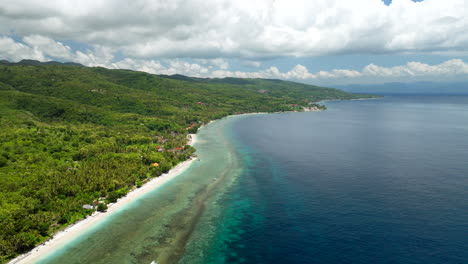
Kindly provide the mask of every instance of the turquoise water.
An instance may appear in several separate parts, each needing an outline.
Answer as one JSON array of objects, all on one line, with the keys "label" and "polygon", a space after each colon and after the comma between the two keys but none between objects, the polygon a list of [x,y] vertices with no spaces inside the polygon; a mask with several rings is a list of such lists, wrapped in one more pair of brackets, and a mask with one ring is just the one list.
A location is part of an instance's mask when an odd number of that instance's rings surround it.
[{"label": "turquoise water", "polygon": [[199,161],[194,161],[188,170],[184,172],[158,189],[146,195],[110,216],[104,221],[68,244],[42,259],[39,263],[149,263],[153,261],[160,263],[176,263],[185,252],[185,244],[205,211],[205,204],[211,197],[216,195],[215,190],[221,193],[230,186],[240,173],[241,166],[228,138],[232,123],[228,118],[213,123],[201,130],[198,136],[198,142],[195,146],[198,150]]},{"label": "turquoise water", "polygon": [[200,131],[197,147],[201,161],[194,162],[190,169],[161,188],[145,196],[46,259],[41,263],[149,263],[154,260],[160,263],[465,263],[468,258],[467,242],[468,228],[468,97],[440,96],[389,96],[378,100],[325,102],[329,110],[323,112],[291,113],[234,117],[215,122]]}]

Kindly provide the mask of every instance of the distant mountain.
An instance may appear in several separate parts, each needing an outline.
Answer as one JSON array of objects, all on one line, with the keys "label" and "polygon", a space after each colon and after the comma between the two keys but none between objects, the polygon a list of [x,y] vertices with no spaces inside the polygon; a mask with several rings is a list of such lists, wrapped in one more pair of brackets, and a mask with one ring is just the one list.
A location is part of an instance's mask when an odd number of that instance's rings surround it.
[{"label": "distant mountain", "polygon": [[362,84],[340,85],[334,87],[343,90],[347,92],[358,93],[385,94],[468,94],[468,82],[455,82],[449,83],[427,82],[403,83],[395,82],[390,83],[378,84]]},{"label": "distant mountain", "polygon": [[22,60],[16,63],[12,62],[10,62],[7,60],[0,60],[0,65],[29,65],[33,66],[48,65],[64,65],[71,66],[86,67],[83,65],[78,63],[72,62],[64,62],[64,63],[56,61],[41,62],[37,60],[25,59]]}]

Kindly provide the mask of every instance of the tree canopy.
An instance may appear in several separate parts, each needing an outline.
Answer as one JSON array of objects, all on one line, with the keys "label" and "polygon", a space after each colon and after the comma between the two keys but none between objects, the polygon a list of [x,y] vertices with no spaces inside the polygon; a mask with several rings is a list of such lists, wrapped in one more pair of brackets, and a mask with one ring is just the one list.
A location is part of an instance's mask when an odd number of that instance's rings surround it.
[{"label": "tree canopy", "polygon": [[0,263],[4,263],[19,254],[28,251],[51,236],[57,231],[91,214],[95,210],[82,207],[87,203],[102,211],[107,208],[104,203],[114,202],[133,188],[138,187],[150,178],[159,176],[194,154],[195,149],[187,145],[187,134],[196,132],[203,123],[229,115],[253,112],[271,112],[300,110],[304,107],[317,106],[315,102],[327,99],[346,99],[361,98],[365,95],[350,94],[339,90],[277,80],[224,78],[220,79],[202,79],[177,75],[171,76],[154,75],[141,72],[85,67],[75,64],[25,62],[19,63],[0,62]]}]

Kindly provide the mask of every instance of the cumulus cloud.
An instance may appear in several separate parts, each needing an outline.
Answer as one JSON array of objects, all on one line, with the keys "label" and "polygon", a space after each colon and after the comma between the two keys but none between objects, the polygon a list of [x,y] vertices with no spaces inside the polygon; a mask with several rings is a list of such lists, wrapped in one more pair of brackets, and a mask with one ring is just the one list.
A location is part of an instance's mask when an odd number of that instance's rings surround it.
[{"label": "cumulus cloud", "polygon": [[72,51],[70,47],[65,45],[50,38],[38,35],[33,35],[29,36],[23,37],[23,41],[27,44],[32,48],[38,50],[42,52],[46,55],[54,57],[68,59],[72,59],[73,57]]},{"label": "cumulus cloud", "polygon": [[437,65],[430,65],[418,62],[410,62],[405,65],[386,68],[371,64],[365,67],[364,68],[361,73],[362,75],[371,77],[375,76],[376,77],[448,77],[453,76],[464,75],[468,74],[468,65],[460,59],[452,59]]},{"label": "cumulus cloud", "polygon": [[0,58],[4,59],[8,59],[13,61],[17,61],[22,59],[26,59],[45,60],[45,56],[42,51],[38,50],[37,48],[33,48],[28,46],[21,43],[15,42],[12,38],[6,37],[0,37]]},{"label": "cumulus cloud", "polygon": [[[240,0],[184,0],[162,1],[91,0],[73,1],[3,0],[0,9],[0,58],[15,61],[24,59],[74,61],[89,66],[130,69],[159,74],[182,74],[199,77],[223,77],[276,78],[316,83],[325,82],[353,82],[418,80],[467,79],[467,64],[458,58],[435,65],[413,62],[392,67],[386,67],[370,64],[361,69],[340,69],[312,72],[304,65],[298,64],[285,72],[267,62],[275,58],[296,58],[327,55],[354,54],[441,54],[445,56],[462,57],[468,55],[468,21],[466,0],[425,0],[419,3],[408,0],[393,0],[389,6],[378,0],[355,0],[351,1],[331,0],[306,1],[302,0],[260,0],[256,1]],[[73,43],[78,47],[71,48],[65,43]]]},{"label": "cumulus cloud", "polygon": [[156,60],[143,60],[127,58],[105,66],[116,69],[129,69],[138,71],[142,71],[154,74],[161,74],[168,75],[181,74],[189,76],[198,77],[206,77],[210,76],[210,70],[209,68],[196,63],[191,63],[177,59],[167,60],[162,61]]},{"label": "cumulus cloud", "polygon": [[80,51],[73,51],[69,46],[49,38],[37,35],[23,37],[23,43],[8,37],[0,37],[0,57],[14,61],[25,59],[36,59],[42,61],[57,59],[79,62],[87,66],[100,66],[117,69],[128,69],[156,74],[180,74],[197,77],[223,78],[227,77],[250,78],[268,78],[292,80],[313,83],[342,83],[349,82],[360,83],[391,81],[446,80],[468,80],[468,64],[460,59],[453,59],[433,65],[413,61],[406,64],[392,67],[383,67],[371,63],[359,70],[351,69],[335,69],[327,71],[310,72],[306,66],[299,64],[287,71],[281,71],[274,66],[254,71],[239,71],[229,70],[230,66],[228,61],[222,58],[185,60],[177,58],[153,59],[127,58],[115,60],[113,47],[95,46],[92,50]]},{"label": "cumulus cloud", "polygon": [[[260,0],[256,1],[238,0],[185,0],[157,1],[93,0],[71,1],[3,0],[0,9],[0,34],[8,35],[12,33],[22,36],[39,35],[61,41],[71,40],[114,49],[128,57],[137,58],[157,57],[176,58],[187,57],[200,59],[230,57],[254,59],[284,56],[313,56],[362,52],[384,53],[395,52],[421,52],[425,53],[448,52],[468,52],[468,33],[467,5],[464,0],[426,0],[418,3],[408,0],[396,0],[389,6],[378,0],[355,0],[351,1],[333,0],[304,1],[300,0]],[[61,47],[56,47],[52,52],[67,52]],[[39,39],[32,39],[38,44]]]},{"label": "cumulus cloud", "polygon": [[253,72],[225,71],[220,70],[212,72],[212,76],[220,78],[225,77],[258,78],[272,78],[293,80],[314,83],[344,83],[349,82],[360,83],[394,81],[409,81],[432,80],[436,81],[447,80],[468,80],[468,64],[460,59],[452,59],[436,65],[430,65],[418,62],[410,62],[404,65],[389,67],[383,67],[372,64],[367,65],[360,71],[348,69],[336,69],[329,71],[310,72],[304,65],[297,65],[290,70],[285,72],[280,72],[275,66],[261,71]]},{"label": "cumulus cloud", "polygon": [[31,35],[23,38],[23,42],[16,41],[10,37],[0,36],[0,58],[12,61],[18,61],[24,59],[32,59],[42,61],[46,61],[55,59],[69,61],[77,62],[87,66],[110,66],[114,56],[114,49],[108,47],[98,46],[94,46],[94,48],[83,51],[74,51],[68,46],[60,42],[54,40],[50,38],[38,35]]}]

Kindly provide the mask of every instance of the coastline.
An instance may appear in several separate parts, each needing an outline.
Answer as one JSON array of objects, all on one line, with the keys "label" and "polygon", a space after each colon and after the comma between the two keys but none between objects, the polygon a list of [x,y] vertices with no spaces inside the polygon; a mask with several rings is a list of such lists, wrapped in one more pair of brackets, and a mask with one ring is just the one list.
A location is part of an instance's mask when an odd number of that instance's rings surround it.
[{"label": "coastline", "polygon": [[[123,207],[129,204],[144,195],[160,187],[186,170],[197,157],[183,161],[177,165],[168,172],[158,177],[153,178],[139,188],[134,189],[125,196],[120,198],[114,203],[108,204],[108,208],[106,212],[100,212],[96,211],[91,215],[57,232],[51,237],[28,252],[20,255],[8,262],[8,264],[21,264],[34,263],[49,255],[69,242],[72,241],[91,228],[116,212]],[[291,111],[269,112],[255,112],[229,115],[222,118],[210,121],[199,128],[200,129],[220,119],[250,115],[273,114],[277,114],[291,112],[308,112],[323,111],[320,109],[304,109],[304,111]],[[193,146],[197,141],[197,134],[188,134],[188,140],[187,144]]]},{"label": "coastline", "polygon": [[[169,172],[153,178],[142,186],[131,191],[125,196],[117,200],[117,202],[109,204],[106,212],[100,212],[96,211],[91,215],[75,223],[56,233],[50,238],[37,246],[30,251],[21,255],[20,255],[8,262],[8,264],[21,264],[34,263],[53,252],[56,249],[78,237],[78,236],[84,232],[113,214],[123,207],[134,201],[138,198],[160,187],[186,170],[196,158],[191,158],[180,163],[170,170]],[[196,134],[189,134],[189,140],[187,144],[192,146],[197,142],[197,138]]]}]

